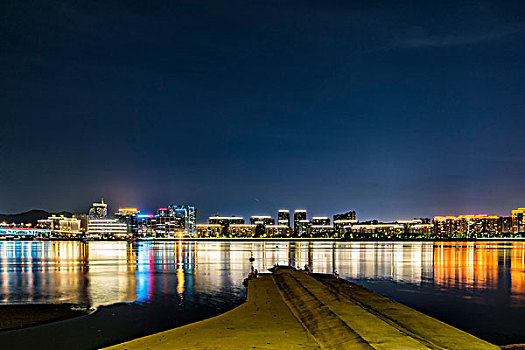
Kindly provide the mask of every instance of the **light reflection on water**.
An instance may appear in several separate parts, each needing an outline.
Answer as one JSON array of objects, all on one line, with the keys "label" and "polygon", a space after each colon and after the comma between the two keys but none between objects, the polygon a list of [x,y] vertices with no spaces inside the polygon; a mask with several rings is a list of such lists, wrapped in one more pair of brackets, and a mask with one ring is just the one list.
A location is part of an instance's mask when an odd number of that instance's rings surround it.
[{"label": "light reflection on water", "polygon": [[[324,242],[250,241],[234,242],[220,241],[126,242],[75,242],[1,241],[0,246],[0,303],[50,303],[65,302],[93,306],[106,305],[121,302],[160,308],[176,302],[179,306],[200,304],[220,306],[243,298],[245,293],[242,282],[249,269],[249,259],[253,254],[255,267],[262,273],[276,264],[303,267],[308,264],[314,272],[330,273],[337,271],[341,277],[356,281],[387,296],[429,313],[436,311],[434,315],[467,330],[474,321],[461,321],[461,314],[480,305],[497,307],[494,312],[511,315],[492,327],[509,327],[504,322],[513,323],[512,312],[522,311],[525,306],[525,242]],[[512,335],[525,342],[525,330],[515,328]],[[506,329],[494,329],[496,334]]]},{"label": "light reflection on water", "polygon": [[[0,303],[68,302],[96,306],[119,302],[148,301],[160,293],[176,293],[183,297],[185,286],[185,274],[193,274],[196,288],[203,281],[208,291],[219,290],[231,283],[240,284],[249,268],[248,259],[253,253],[256,267],[262,272],[276,264],[293,266],[301,268],[308,264],[314,272],[330,273],[337,271],[344,278],[355,280],[387,280],[407,284],[431,283],[443,289],[492,290],[507,286],[509,298],[513,306],[525,305],[525,242],[504,243],[500,242],[397,242],[237,242],[185,242],[181,241],[157,243],[97,242],[19,242],[0,242]],[[154,273],[167,273],[163,279],[152,279]],[[225,286],[224,279],[229,280]]]}]

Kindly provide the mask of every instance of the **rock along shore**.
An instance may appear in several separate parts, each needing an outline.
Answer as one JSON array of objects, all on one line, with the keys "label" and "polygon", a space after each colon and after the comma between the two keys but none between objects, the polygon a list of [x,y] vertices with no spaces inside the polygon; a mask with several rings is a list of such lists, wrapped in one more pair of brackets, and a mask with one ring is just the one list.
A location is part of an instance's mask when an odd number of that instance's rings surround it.
[{"label": "rock along shore", "polygon": [[444,323],[357,285],[330,275],[311,274],[288,267],[275,267],[271,273],[248,279],[248,294],[246,303],[226,313],[219,316],[117,345],[106,349],[314,349],[474,349],[479,350],[500,348]]}]

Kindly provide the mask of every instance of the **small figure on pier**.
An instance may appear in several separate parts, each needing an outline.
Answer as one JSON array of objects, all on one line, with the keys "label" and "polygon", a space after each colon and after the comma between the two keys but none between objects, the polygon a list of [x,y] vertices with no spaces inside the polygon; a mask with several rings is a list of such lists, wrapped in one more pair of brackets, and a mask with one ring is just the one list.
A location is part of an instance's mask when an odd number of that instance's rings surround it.
[{"label": "small figure on pier", "polygon": [[254,262],[255,260],[252,255],[249,259],[250,263],[250,272],[249,277],[253,276],[258,277],[257,275],[258,273],[256,269],[254,269],[253,261]]},{"label": "small figure on pier", "polygon": [[334,273],[335,278],[338,279],[339,279],[339,272],[338,274],[337,270],[335,270]]},{"label": "small figure on pier", "polygon": [[309,264],[308,266],[307,263],[304,267],[304,270],[306,274],[309,274],[310,270]]}]

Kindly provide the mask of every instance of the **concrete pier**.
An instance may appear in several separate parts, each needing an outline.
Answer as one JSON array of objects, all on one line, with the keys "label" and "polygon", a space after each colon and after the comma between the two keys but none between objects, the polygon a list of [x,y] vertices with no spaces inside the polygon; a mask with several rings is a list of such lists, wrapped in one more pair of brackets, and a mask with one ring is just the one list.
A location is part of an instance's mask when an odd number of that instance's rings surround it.
[{"label": "concrete pier", "polygon": [[248,279],[248,295],[246,303],[222,315],[209,319],[114,346],[107,349],[313,349],[474,349],[479,350],[500,348],[453,327],[352,283],[327,275],[310,274],[287,267],[276,267],[272,273]]}]

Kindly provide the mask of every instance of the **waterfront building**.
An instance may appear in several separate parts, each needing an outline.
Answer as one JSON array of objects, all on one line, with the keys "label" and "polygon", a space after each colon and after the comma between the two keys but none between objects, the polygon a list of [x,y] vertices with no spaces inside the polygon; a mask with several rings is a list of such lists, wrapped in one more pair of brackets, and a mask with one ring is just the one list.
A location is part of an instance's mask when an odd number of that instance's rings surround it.
[{"label": "waterfront building", "polygon": [[208,218],[208,225],[221,225],[221,235],[227,237],[237,234],[238,231],[242,231],[242,229],[238,226],[240,228],[233,230],[229,230],[229,225],[245,225],[245,221],[243,217],[232,216],[226,217],[216,215]]},{"label": "waterfront building", "polygon": [[245,222],[243,217],[232,216],[228,217],[224,217],[217,215],[216,216],[210,217],[208,219],[208,224],[217,224],[225,226],[228,225],[234,224],[238,225],[246,223]]},{"label": "waterfront building", "polygon": [[72,233],[80,233],[81,229],[81,222],[79,219],[75,218],[69,218],[65,217],[60,220],[59,221],[59,227],[60,231]]},{"label": "waterfront building", "polygon": [[291,227],[287,225],[267,225],[266,224],[265,229],[264,237],[289,237],[293,234]]},{"label": "waterfront building", "polygon": [[330,225],[330,219],[327,217],[313,217],[312,220],[312,225],[322,226],[326,226]]},{"label": "waterfront building", "polygon": [[73,217],[74,218],[79,220],[80,222],[80,230],[83,234],[84,233],[88,231],[89,215],[87,214],[74,214]]},{"label": "waterfront building", "polygon": [[399,220],[395,222],[404,226],[403,238],[416,238],[431,237],[433,230],[433,224],[430,223],[430,219],[415,218],[411,220]]},{"label": "waterfront building", "polygon": [[498,216],[478,215],[461,215],[457,217],[451,216],[442,217],[441,215],[434,218],[434,236],[446,238],[465,238],[488,237],[494,237],[501,233],[500,228],[500,219]]},{"label": "waterfront building", "polygon": [[88,234],[90,237],[103,238],[123,238],[128,237],[127,224],[119,222],[116,219],[100,218],[89,219],[88,230]]},{"label": "waterfront building", "polygon": [[[310,225],[310,223],[309,221],[305,219],[306,220],[300,220],[294,225],[296,225],[294,228],[294,235],[298,237],[302,237],[307,235],[307,232]],[[297,232],[296,230],[297,227]]]},{"label": "waterfront building", "polygon": [[311,237],[326,238],[330,238],[334,236],[334,226],[330,225],[322,224],[317,225],[312,223],[306,230],[306,236]]},{"label": "waterfront building", "polygon": [[334,214],[334,219],[333,223],[334,229],[334,234],[338,237],[346,237],[348,232],[346,231],[351,232],[351,226],[360,222],[356,219],[343,219],[335,220],[336,216]]},{"label": "waterfront building", "polygon": [[156,230],[155,232],[156,227],[153,227],[152,222],[151,224],[152,218],[155,216],[152,214],[138,214],[137,216],[138,234],[140,237],[148,237],[155,236]]},{"label": "waterfront building", "polygon": [[294,235],[299,237],[306,233],[306,229],[308,225],[305,227],[304,223],[300,223],[306,221],[307,223],[307,214],[306,210],[295,210],[294,215]]},{"label": "waterfront building", "polygon": [[168,237],[193,237],[196,233],[196,208],[190,205],[170,205],[167,207],[158,208],[156,215],[148,215],[146,216],[138,215],[138,230],[141,236]]},{"label": "waterfront building", "polygon": [[434,225],[433,236],[437,237],[446,238],[452,238],[455,233],[455,223],[456,217],[452,216],[436,216],[433,221]]},{"label": "waterfront building", "polygon": [[407,229],[409,237],[414,238],[431,237],[433,232],[433,224],[429,223],[421,223],[417,224],[413,224],[409,225]]},{"label": "waterfront building", "polygon": [[120,208],[118,212],[114,214],[118,222],[126,224],[127,227],[127,231],[130,235],[135,236],[138,234],[138,221],[137,217],[141,212],[135,208]]},{"label": "waterfront building", "polygon": [[290,227],[290,214],[289,210],[279,210],[278,213],[278,225],[284,225]]},{"label": "waterfront building", "polygon": [[215,237],[219,237],[222,233],[222,226],[218,224],[197,224],[196,227],[196,236],[200,238]]},{"label": "waterfront building", "polygon": [[175,216],[174,217],[173,213],[168,213],[168,208],[159,208],[156,215],[147,220],[147,223],[151,226],[151,230],[155,233],[155,237],[169,237],[167,238],[181,237],[185,235],[185,217]]},{"label": "waterfront building", "polygon": [[93,204],[89,211],[89,218],[92,219],[99,219],[106,218],[107,216],[107,205],[101,198],[101,203],[93,203]]},{"label": "waterfront building", "polygon": [[41,219],[37,221],[37,227],[40,228],[52,230],[59,230],[60,228],[60,220],[64,219],[65,218],[63,215],[59,216],[53,215],[45,219]]},{"label": "waterfront building", "polygon": [[228,237],[245,237],[247,238],[254,237],[256,233],[256,229],[257,225],[249,224],[229,224],[229,225],[225,227],[227,232]]},{"label": "waterfront building", "polygon": [[255,225],[275,225],[275,220],[269,216],[252,216],[250,219],[250,224]]},{"label": "waterfront building", "polygon": [[433,224],[430,223],[430,219],[415,218],[410,220],[399,220],[395,222],[404,226],[404,230],[402,238],[415,238],[430,237],[432,233],[433,229]]},{"label": "waterfront building", "polygon": [[499,218],[499,231],[502,235],[507,236],[512,233],[512,216],[504,216]]},{"label": "waterfront building", "polygon": [[353,237],[362,238],[390,238],[402,236],[404,232],[404,225],[399,223],[383,223],[372,222],[368,223],[355,224],[348,228]]},{"label": "waterfront building", "polygon": [[336,220],[356,220],[356,211],[348,211],[348,212],[341,214],[337,214],[333,215],[333,219],[334,223]]},{"label": "waterfront building", "polygon": [[512,210],[512,233],[517,235],[518,234],[524,234],[525,232],[525,208],[517,208],[519,209]]},{"label": "waterfront building", "polygon": [[334,237],[347,237],[347,228],[349,229],[351,226],[358,223],[356,216],[356,211],[348,211],[348,212],[340,214],[333,215]]},{"label": "waterfront building", "polygon": [[186,236],[191,236],[195,235],[196,231],[197,211],[195,207],[191,205],[169,205],[167,209],[168,216],[172,217],[181,218],[183,223],[184,232]]},{"label": "waterfront building", "polygon": [[53,215],[45,219],[41,219],[37,221],[37,228],[47,229],[59,234],[61,236],[68,235],[77,235],[81,233],[81,220],[75,217],[71,218],[61,215],[59,216]]}]

